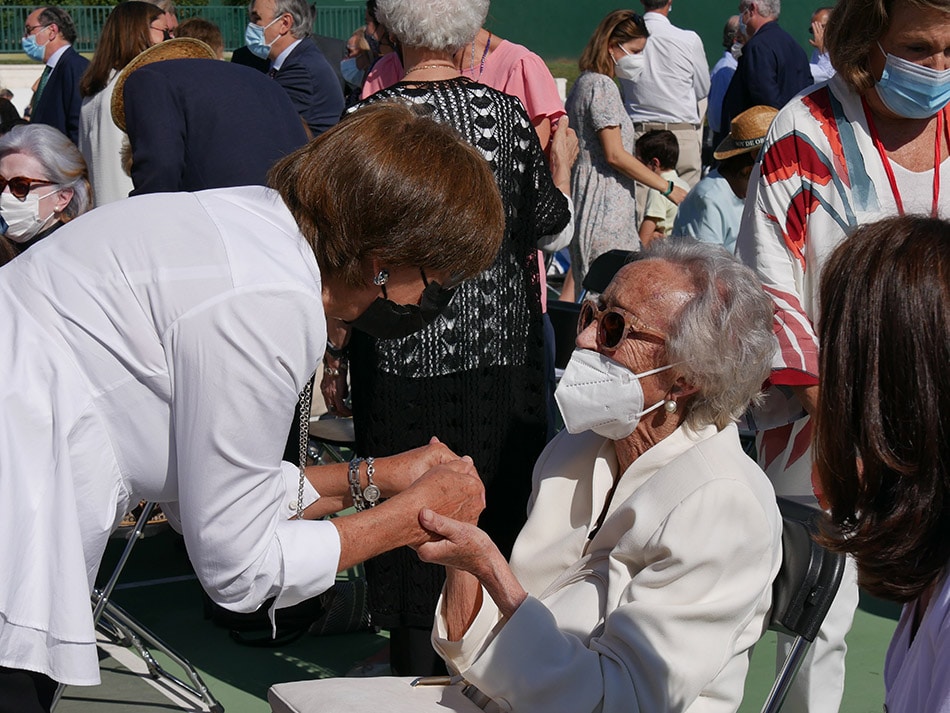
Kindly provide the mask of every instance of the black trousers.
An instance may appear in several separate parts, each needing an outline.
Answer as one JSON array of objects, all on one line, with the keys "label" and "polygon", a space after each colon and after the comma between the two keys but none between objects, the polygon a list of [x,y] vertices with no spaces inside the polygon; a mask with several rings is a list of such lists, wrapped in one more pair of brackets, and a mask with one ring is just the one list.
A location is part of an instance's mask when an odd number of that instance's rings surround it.
[{"label": "black trousers", "polygon": [[49,713],[58,685],[56,681],[43,674],[32,671],[0,667],[0,713]]}]

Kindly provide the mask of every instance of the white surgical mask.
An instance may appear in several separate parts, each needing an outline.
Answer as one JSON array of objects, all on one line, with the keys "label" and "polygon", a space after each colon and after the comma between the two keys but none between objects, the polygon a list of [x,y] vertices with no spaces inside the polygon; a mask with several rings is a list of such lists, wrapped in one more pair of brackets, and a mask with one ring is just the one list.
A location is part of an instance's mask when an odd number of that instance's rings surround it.
[{"label": "white surgical mask", "polygon": [[673,365],[665,366],[637,374],[604,355],[595,351],[579,348],[574,351],[555,392],[555,398],[569,433],[576,434],[589,430],[606,438],[617,440],[625,438],[634,431],[642,417],[663,405],[664,399],[644,409],[644,395],[639,379],[670,369]]},{"label": "white surgical mask", "polygon": [[737,41],[732,44],[729,51],[732,57],[737,60],[741,57],[743,49],[743,43]]},{"label": "white surgical mask", "polygon": [[622,45],[618,45],[625,55],[618,60],[615,60],[615,76],[621,79],[632,81],[636,81],[641,74],[645,65],[645,57],[643,53],[633,54],[627,51]]},{"label": "white surgical mask", "polygon": [[56,215],[55,210],[44,218],[40,218],[39,211],[39,199],[61,190],[55,187],[51,192],[41,197],[31,191],[22,202],[9,192],[0,193],[0,213],[7,225],[5,236],[14,242],[21,243],[28,242],[41,232],[53,222],[51,219]]}]

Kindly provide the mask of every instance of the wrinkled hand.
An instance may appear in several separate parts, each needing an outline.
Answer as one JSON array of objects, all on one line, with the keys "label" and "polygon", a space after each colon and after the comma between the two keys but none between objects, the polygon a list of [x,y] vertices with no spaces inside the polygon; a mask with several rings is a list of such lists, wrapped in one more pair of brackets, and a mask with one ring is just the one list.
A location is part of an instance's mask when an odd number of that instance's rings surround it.
[{"label": "wrinkled hand", "polygon": [[[466,456],[461,459],[440,464],[432,468],[392,501],[400,500],[416,513],[426,508],[447,517],[467,523],[475,523],[485,504],[484,488],[471,459]],[[415,546],[438,536],[425,531],[420,525],[417,539],[409,544]]]},{"label": "wrinkled hand", "polygon": [[458,461],[459,457],[435,437],[432,437],[427,445],[410,450],[403,453],[382,459],[377,459],[376,464],[384,497],[390,497],[406,489],[431,469],[440,464]]},{"label": "wrinkled hand", "polygon": [[352,412],[346,405],[345,400],[348,394],[347,371],[346,361],[331,358],[327,354],[324,361],[324,368],[320,386],[321,392],[328,412],[334,416],[347,417],[352,416]]},{"label": "wrinkled hand", "polygon": [[552,135],[549,161],[553,180],[556,186],[563,191],[570,192],[570,181],[572,168],[579,154],[579,146],[576,133],[569,125],[569,118],[565,115],[559,119],[557,123],[552,125]]},{"label": "wrinkled hand", "polygon": [[674,186],[673,190],[668,197],[669,200],[678,206],[684,200],[688,192],[682,188],[678,186]]},{"label": "wrinkled hand", "polygon": [[446,566],[469,572],[481,579],[482,570],[492,557],[501,556],[495,545],[486,533],[473,524],[445,517],[426,508],[419,513],[420,526],[432,535],[433,540],[421,544],[415,548],[422,561]]}]

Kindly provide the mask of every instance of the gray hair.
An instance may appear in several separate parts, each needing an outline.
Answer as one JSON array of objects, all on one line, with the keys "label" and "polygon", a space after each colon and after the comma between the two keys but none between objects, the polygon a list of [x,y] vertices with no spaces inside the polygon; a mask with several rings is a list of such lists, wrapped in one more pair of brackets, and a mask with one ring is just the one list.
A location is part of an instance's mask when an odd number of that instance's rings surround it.
[{"label": "gray hair", "polygon": [[275,18],[285,13],[291,15],[293,19],[293,24],[290,30],[290,34],[296,39],[304,39],[312,36],[315,11],[313,6],[306,0],[276,0],[275,7]]},{"label": "gray hair", "polygon": [[488,13],[490,0],[377,0],[377,13],[379,20],[402,45],[454,53],[474,40]]},{"label": "gray hair", "polygon": [[85,161],[73,142],[52,126],[41,124],[23,124],[14,127],[0,138],[0,158],[8,154],[18,153],[30,156],[40,163],[46,176],[33,176],[52,181],[62,188],[71,188],[74,192],[72,198],[62,213],[62,221],[66,222],[90,210],[93,206],[93,196]]},{"label": "gray hair", "polygon": [[741,0],[740,5],[740,10],[743,11],[747,9],[753,4],[755,4],[760,15],[766,18],[776,19],[779,17],[781,9],[781,0]]},{"label": "gray hair", "polygon": [[143,0],[160,8],[164,12],[171,14],[176,14],[177,9],[174,0]]},{"label": "gray hair", "polygon": [[678,364],[676,371],[699,389],[690,405],[685,421],[693,428],[714,424],[720,428],[739,418],[750,405],[758,405],[762,398],[761,389],[770,372],[775,346],[772,327],[773,305],[754,272],[721,247],[688,239],[669,239],[654,242],[642,258],[662,260],[685,269],[692,280],[696,294],[684,306],[671,327],[666,346],[669,363]]}]

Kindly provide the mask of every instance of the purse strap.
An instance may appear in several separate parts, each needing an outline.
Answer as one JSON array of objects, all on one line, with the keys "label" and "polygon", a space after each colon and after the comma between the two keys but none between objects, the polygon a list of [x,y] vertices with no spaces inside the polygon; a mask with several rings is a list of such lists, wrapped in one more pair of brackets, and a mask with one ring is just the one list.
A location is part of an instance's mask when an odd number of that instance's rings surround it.
[{"label": "purse strap", "polygon": [[299,396],[299,429],[298,456],[299,480],[295,519],[303,519],[303,498],[305,482],[305,471],[309,438],[309,424],[312,396],[312,391],[316,375],[316,370],[305,385]]}]

